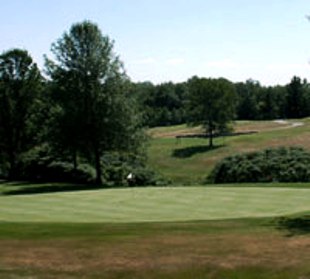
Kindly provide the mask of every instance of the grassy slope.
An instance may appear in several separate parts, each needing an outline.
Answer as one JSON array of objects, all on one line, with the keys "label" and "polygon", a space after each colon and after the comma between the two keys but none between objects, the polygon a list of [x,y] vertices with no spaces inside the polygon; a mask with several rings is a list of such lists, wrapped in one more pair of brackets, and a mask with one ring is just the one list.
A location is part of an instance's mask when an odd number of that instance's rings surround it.
[{"label": "grassy slope", "polygon": [[[228,219],[234,218],[272,216],[283,215],[310,210],[310,195],[309,184],[304,184],[307,188],[263,187],[248,185],[240,187],[194,187],[140,188],[119,189],[88,191],[72,192],[36,195],[0,196],[0,221],[11,222],[138,222],[169,222],[174,221]],[[253,186],[248,188],[245,186]]]},{"label": "grassy slope", "polygon": [[[236,131],[259,131],[255,134],[236,136],[232,137],[218,138],[215,141],[217,148],[213,150],[207,150],[208,140],[199,138],[184,138],[177,140],[174,136],[188,132],[197,132],[197,129],[187,128],[183,125],[170,127],[156,128],[150,131],[153,138],[149,149],[149,160],[151,165],[165,176],[169,178],[177,185],[181,185],[200,184],[218,161],[225,157],[236,153],[253,151],[269,147],[282,146],[302,146],[310,150],[310,119],[306,119],[296,121],[292,120],[286,124],[276,123],[272,121],[258,121],[248,122],[250,121],[237,122],[236,127]],[[297,127],[292,127],[293,122],[301,122],[305,125]]]}]

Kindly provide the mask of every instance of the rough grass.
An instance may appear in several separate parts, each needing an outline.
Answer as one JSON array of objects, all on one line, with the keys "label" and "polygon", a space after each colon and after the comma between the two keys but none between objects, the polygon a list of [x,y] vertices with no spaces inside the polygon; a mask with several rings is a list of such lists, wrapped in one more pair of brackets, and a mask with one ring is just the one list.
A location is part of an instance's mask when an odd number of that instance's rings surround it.
[{"label": "rough grass", "polygon": [[239,187],[176,187],[154,188],[135,188],[100,190],[58,193],[51,194],[0,196],[0,221],[5,222],[133,222],[164,222],[199,220],[208,220],[250,217],[277,216],[310,210],[310,193],[309,184],[302,184],[301,188],[295,185],[287,184],[279,184],[284,187],[267,187],[263,184],[245,184]]},{"label": "rough grass", "polygon": [[[149,163],[157,170],[177,185],[201,184],[217,162],[223,158],[237,153],[241,153],[259,150],[270,147],[287,146],[300,146],[310,150],[310,118],[301,120],[291,120],[287,122],[261,121],[247,121],[237,122],[235,125],[235,132],[257,131],[258,133],[252,134],[217,138],[215,141],[216,148],[210,150],[208,147],[208,140],[200,138],[188,138],[176,139],[176,136],[188,133],[194,133],[199,132],[199,128],[188,128],[184,125],[152,129],[149,133],[153,136],[149,150]],[[185,156],[175,156],[179,154],[185,154]]]},{"label": "rough grass", "polygon": [[261,219],[245,219],[199,222],[162,223],[120,224],[98,224],[4,223],[0,227],[0,278],[98,278],[119,279],[124,278],[147,279],[166,279],[205,278],[216,279],[229,278],[292,279],[309,278],[310,272],[309,262],[310,248],[310,235],[296,235],[288,237],[285,230],[278,230],[276,219],[265,218]]}]

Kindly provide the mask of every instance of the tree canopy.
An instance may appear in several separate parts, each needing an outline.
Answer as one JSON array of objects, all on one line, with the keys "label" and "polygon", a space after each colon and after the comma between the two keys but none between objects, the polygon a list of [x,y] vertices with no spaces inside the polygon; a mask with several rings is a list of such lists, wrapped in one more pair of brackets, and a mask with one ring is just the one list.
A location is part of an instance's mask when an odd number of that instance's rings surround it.
[{"label": "tree canopy", "polygon": [[33,143],[34,131],[31,126],[31,118],[35,112],[34,108],[36,99],[39,92],[42,79],[39,70],[27,51],[19,49],[12,49],[0,55],[0,139],[0,155],[7,164],[7,170],[11,179],[16,178],[17,174],[17,165],[21,155]]},{"label": "tree canopy", "polygon": [[127,93],[129,92],[129,82],[118,57],[113,50],[113,43],[107,36],[103,36],[98,26],[88,21],[73,25],[68,33],[64,34],[57,42],[52,45],[52,51],[55,56],[56,62],[46,59],[48,72],[55,85],[53,99],[60,109],[56,118],[58,130],[61,136],[57,137],[59,145],[70,149],[75,162],[78,153],[89,158],[95,165],[97,176],[97,183],[101,183],[102,168],[101,163],[101,157],[104,151],[136,148],[138,139],[138,120],[134,112],[134,105]]},{"label": "tree canopy", "polygon": [[194,77],[189,82],[189,105],[188,109],[189,115],[189,123],[194,125],[201,124],[205,128],[207,136],[209,137],[209,147],[213,147],[213,142],[214,132],[217,131],[221,132],[225,130],[229,122],[234,119],[236,106],[236,96],[235,89],[232,83],[225,79],[210,79]]}]

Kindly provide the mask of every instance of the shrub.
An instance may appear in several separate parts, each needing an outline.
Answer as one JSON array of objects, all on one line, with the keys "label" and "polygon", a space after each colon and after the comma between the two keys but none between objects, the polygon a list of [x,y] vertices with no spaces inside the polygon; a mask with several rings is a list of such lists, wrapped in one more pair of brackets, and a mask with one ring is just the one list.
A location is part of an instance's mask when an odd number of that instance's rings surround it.
[{"label": "shrub", "polygon": [[153,170],[145,167],[143,168],[138,168],[134,170],[133,169],[133,173],[134,181],[133,186],[143,186],[147,185],[152,186],[164,186],[168,184],[170,184],[170,182],[158,173],[157,173]]},{"label": "shrub", "polygon": [[[170,183],[160,175],[153,170],[146,166],[145,157],[142,157],[136,154],[128,153],[110,152],[106,152],[102,158],[103,166],[104,179],[107,185],[112,186],[164,186]],[[132,179],[127,179],[129,174],[132,174]]]},{"label": "shrub", "polygon": [[229,183],[252,182],[310,182],[310,153],[299,147],[281,147],[279,148],[271,148],[261,151],[244,154],[239,154],[225,158],[217,164],[206,180],[210,183]]},{"label": "shrub", "polygon": [[[37,182],[63,182],[85,184],[95,184],[95,171],[94,167],[88,164],[79,164],[76,170],[73,168],[73,164],[63,160],[62,158],[54,157],[52,152],[47,144],[36,147],[23,154],[19,163],[19,168],[20,170],[18,179],[23,180]],[[169,182],[160,175],[146,166],[146,161],[145,157],[130,153],[112,152],[106,152],[102,157],[103,179],[105,186],[115,187],[118,186],[138,186],[167,185]],[[133,179],[129,181],[127,177],[131,172]]]},{"label": "shrub", "polygon": [[83,184],[94,183],[95,179],[95,171],[93,167],[87,164],[80,164],[76,170],[71,163],[61,161],[50,156],[50,151],[48,145],[41,145],[43,146],[38,146],[32,149],[23,155],[19,163],[20,173],[19,178],[25,180],[31,181],[50,182],[60,182],[79,183]]}]

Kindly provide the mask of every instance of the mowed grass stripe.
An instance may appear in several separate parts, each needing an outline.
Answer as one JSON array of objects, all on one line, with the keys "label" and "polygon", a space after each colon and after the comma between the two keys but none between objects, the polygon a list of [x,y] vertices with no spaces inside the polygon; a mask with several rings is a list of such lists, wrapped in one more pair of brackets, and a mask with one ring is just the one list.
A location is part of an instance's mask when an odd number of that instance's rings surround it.
[{"label": "mowed grass stripe", "polygon": [[244,187],[192,187],[140,188],[118,189],[60,193],[36,195],[14,196],[0,196],[0,221],[13,222],[127,222],[151,222],[174,221],[228,219],[233,218],[274,216],[291,214],[310,210],[310,189],[276,188],[253,187],[248,188]]}]

